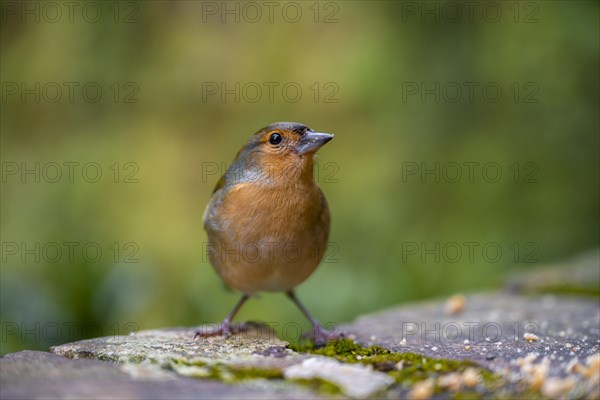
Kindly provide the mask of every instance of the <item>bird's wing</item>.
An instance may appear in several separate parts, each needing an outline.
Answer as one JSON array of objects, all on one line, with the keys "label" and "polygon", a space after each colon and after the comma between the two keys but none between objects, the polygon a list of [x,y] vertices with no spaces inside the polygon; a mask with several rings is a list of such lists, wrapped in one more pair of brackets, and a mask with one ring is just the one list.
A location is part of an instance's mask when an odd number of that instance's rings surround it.
[{"label": "bird's wing", "polygon": [[221,230],[222,221],[218,216],[218,209],[222,203],[226,191],[224,187],[216,189],[204,211],[203,218],[204,229],[208,232],[209,231],[217,231]]}]

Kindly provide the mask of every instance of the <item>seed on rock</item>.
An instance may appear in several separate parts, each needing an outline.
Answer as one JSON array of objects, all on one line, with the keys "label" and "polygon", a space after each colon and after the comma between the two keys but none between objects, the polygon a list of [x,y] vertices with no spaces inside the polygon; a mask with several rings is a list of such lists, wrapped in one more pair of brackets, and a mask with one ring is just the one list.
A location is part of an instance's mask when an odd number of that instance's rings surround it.
[{"label": "seed on rock", "polygon": [[465,295],[459,294],[451,297],[447,300],[444,306],[445,312],[450,315],[456,315],[464,311],[466,300]]},{"label": "seed on rock", "polygon": [[479,373],[476,369],[472,368],[468,368],[463,372],[462,377],[462,381],[465,386],[471,388],[475,387],[481,380],[480,374]]},{"label": "seed on rock", "polygon": [[430,399],[434,392],[434,380],[431,378],[429,378],[424,381],[419,382],[415,384],[411,391],[409,392],[407,396],[409,400],[425,400]]},{"label": "seed on rock", "polygon": [[539,337],[536,335],[532,333],[528,332],[525,332],[523,336],[525,340],[529,341],[530,342],[534,342],[539,340]]}]

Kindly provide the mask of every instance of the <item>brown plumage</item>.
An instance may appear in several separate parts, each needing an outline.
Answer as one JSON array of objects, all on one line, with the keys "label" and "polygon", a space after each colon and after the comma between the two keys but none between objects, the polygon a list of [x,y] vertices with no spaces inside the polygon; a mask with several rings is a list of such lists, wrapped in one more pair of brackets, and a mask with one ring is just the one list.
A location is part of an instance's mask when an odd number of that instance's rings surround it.
[{"label": "brown plumage", "polygon": [[[316,151],[331,139],[334,135],[316,132],[304,125],[296,123],[274,123],[255,133],[239,152],[230,167],[217,184],[204,215],[204,226],[208,235],[207,251],[212,265],[227,285],[244,293],[241,300],[223,322],[219,331],[210,333],[228,335],[232,318],[249,296],[260,291],[285,292],[295,302],[314,325],[315,338],[322,338],[329,333],[321,329],[316,321],[296,298],[293,289],[312,274],[323,258],[329,234],[330,218],[327,200],[313,179],[313,157]],[[209,333],[199,332],[199,336],[205,336]]]}]

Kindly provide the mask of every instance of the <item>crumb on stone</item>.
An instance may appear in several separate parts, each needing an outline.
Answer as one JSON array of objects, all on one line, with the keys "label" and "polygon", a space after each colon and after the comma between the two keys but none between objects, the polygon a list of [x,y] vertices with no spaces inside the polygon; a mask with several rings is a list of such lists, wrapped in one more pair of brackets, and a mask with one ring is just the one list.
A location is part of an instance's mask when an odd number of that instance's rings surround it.
[{"label": "crumb on stone", "polygon": [[534,342],[539,340],[539,338],[536,334],[528,332],[527,332],[523,334],[524,339],[530,342]]},{"label": "crumb on stone", "polygon": [[410,400],[429,400],[434,393],[434,378],[429,378],[425,380],[417,383],[413,387],[408,394],[407,398]]},{"label": "crumb on stone", "polygon": [[444,306],[444,310],[447,314],[451,315],[455,315],[459,314],[464,311],[466,303],[466,299],[464,295],[458,294],[450,297],[446,302]]}]

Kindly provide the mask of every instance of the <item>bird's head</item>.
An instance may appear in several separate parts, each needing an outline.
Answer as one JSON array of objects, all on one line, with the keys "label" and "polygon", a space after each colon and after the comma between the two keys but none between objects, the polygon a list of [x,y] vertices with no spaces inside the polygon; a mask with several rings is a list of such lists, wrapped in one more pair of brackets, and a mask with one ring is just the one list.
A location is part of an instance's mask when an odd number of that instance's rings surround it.
[{"label": "bird's head", "polygon": [[239,173],[244,173],[259,179],[264,179],[274,183],[312,181],[313,156],[319,149],[333,138],[334,134],[316,132],[303,124],[291,122],[281,122],[271,124],[263,128],[253,135],[238,154],[232,166]]}]

